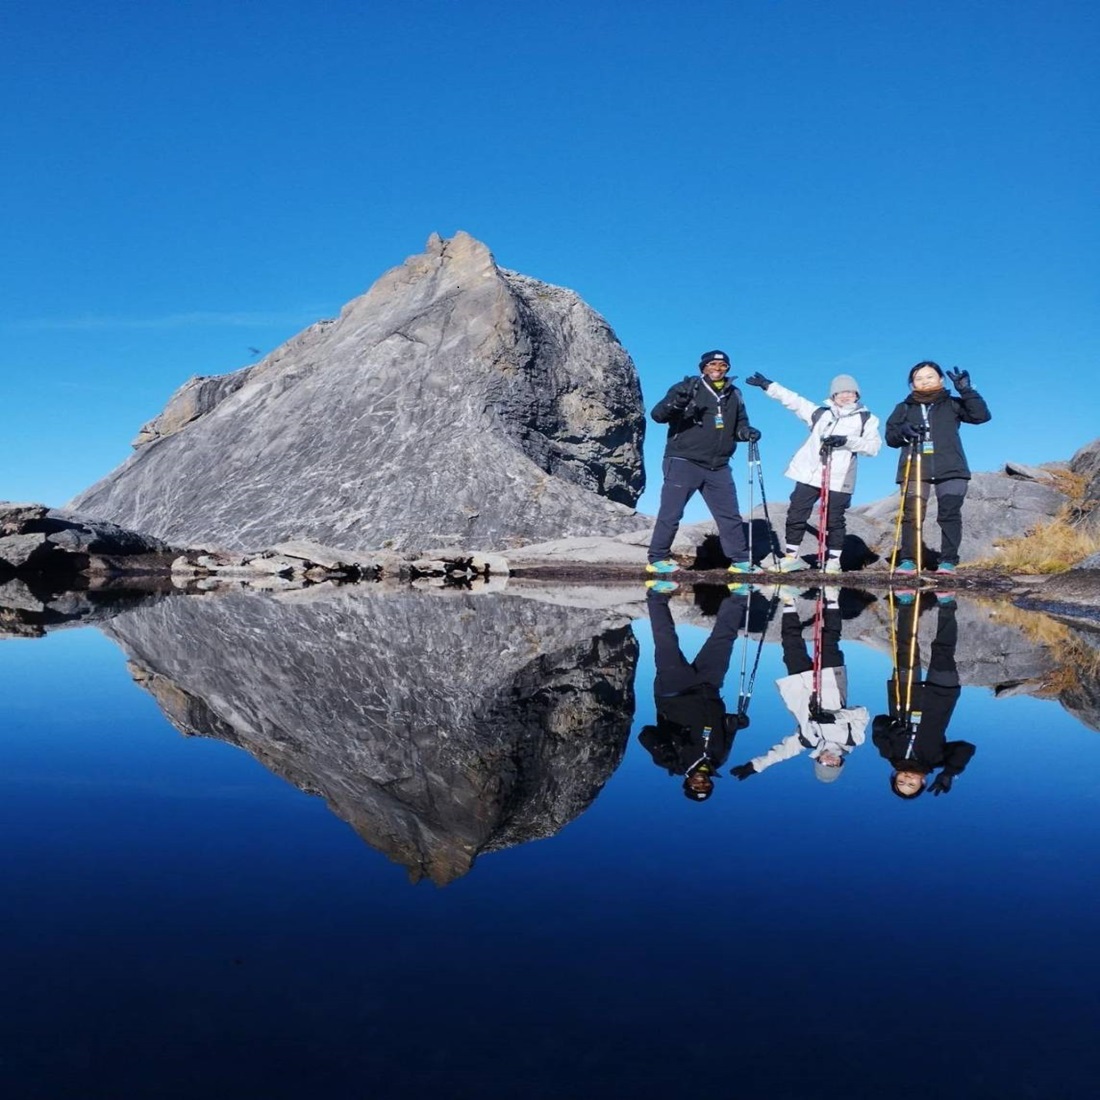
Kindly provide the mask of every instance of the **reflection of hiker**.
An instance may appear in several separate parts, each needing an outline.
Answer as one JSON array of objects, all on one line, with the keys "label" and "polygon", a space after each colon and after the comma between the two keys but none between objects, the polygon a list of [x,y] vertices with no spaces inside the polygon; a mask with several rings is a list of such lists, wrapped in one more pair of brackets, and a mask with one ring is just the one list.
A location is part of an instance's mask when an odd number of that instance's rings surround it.
[{"label": "reflection of hiker", "polygon": [[687,377],[672,387],[650,413],[655,421],[669,426],[662,468],[664,477],[658,514],[649,545],[647,573],[670,574],[679,568],[671,556],[671,548],[685,508],[692,495],[699,492],[715,520],[723,553],[731,560],[730,573],[750,573],[749,550],[729,463],[738,442],[758,441],[761,433],[750,425],[740,391],[727,376],[730,358],[724,351],[714,350],[701,355],[698,377]]},{"label": "reflection of hiker", "polygon": [[842,618],[838,603],[838,589],[829,587],[816,603],[814,628],[815,652],[812,658],[803,635],[804,626],[793,600],[788,596],[784,600],[781,628],[783,658],[788,675],[776,681],[781,698],[798,723],[795,731],[762,755],[730,770],[741,781],[774,765],[808,751],[816,778],[826,784],[838,778],[848,754],[864,742],[869,716],[868,708],[847,706],[847,673],[839,646]]},{"label": "reflection of hiker", "polygon": [[710,634],[694,661],[688,662],[680,649],[668,596],[649,591],[647,602],[654,640],[656,672],[654,687],[657,722],[642,729],[638,739],[656,763],[671,775],[684,775],[683,790],[687,799],[704,802],[713,792],[713,778],[728,757],[739,723],[737,714],[727,714],[720,692],[730,663],[733,648],[748,606],[748,591],[729,596],[722,601]]},{"label": "reflection of hiker", "polygon": [[946,741],[945,732],[962,691],[955,659],[958,632],[955,600],[950,594],[923,594],[937,603],[937,630],[931,645],[927,675],[922,679],[919,646],[917,637],[919,604],[910,593],[899,593],[895,646],[895,674],[887,686],[890,713],[874,717],[872,739],[881,754],[893,767],[889,786],[902,799],[915,799],[926,789],[925,782],[936,768],[942,769],[928,788],[937,796],[950,791],[955,777],[965,769],[977,748],[967,741]]},{"label": "reflection of hiker", "polygon": [[962,535],[962,510],[971,474],[960,439],[959,424],[983,424],[992,418],[985,400],[972,387],[969,372],[957,369],[947,372],[959,395],[950,396],[944,384],[944,372],[936,362],[922,361],[909,370],[910,394],[892,411],[885,426],[886,445],[901,449],[896,479],[901,488],[903,525],[898,574],[917,573],[922,537],[917,521],[923,526],[928,498],[934,485],[937,501],[937,522],[942,536],[937,573],[954,573],[959,560]]},{"label": "reflection of hiker", "polygon": [[826,523],[828,555],[825,565],[826,573],[841,572],[840,559],[846,532],[846,512],[854,490],[858,454],[876,456],[881,446],[878,419],[861,404],[858,383],[849,375],[842,374],[835,377],[829,386],[829,398],[821,404],[815,404],[757,372],[746,379],[746,383],[763,389],[766,394],[793,412],[810,427],[810,434],[791,459],[784,475],[795,481],[786,518],[786,550],[778,568],[785,572],[808,568],[799,553],[811,512],[819,501],[826,460],[830,471],[825,517],[818,520]]}]

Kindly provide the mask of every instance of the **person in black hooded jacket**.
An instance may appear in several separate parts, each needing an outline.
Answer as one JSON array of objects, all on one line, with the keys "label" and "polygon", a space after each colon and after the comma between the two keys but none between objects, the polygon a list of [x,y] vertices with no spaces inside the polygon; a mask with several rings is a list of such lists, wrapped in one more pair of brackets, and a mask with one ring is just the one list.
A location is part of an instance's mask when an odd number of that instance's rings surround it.
[{"label": "person in black hooded jacket", "polygon": [[953,574],[958,563],[962,534],[962,510],[971,474],[960,439],[959,424],[983,424],[992,418],[985,400],[973,389],[968,371],[956,369],[947,373],[959,393],[952,397],[944,386],[944,372],[936,362],[922,361],[909,370],[910,395],[897,405],[885,424],[884,438],[888,446],[901,449],[896,479],[904,492],[902,538],[897,573],[916,574],[917,549],[923,534],[916,527],[916,501],[919,495],[922,523],[931,489],[935,486],[941,543],[937,573]]},{"label": "person in black hooded jacket", "polygon": [[696,492],[700,492],[717,525],[722,552],[731,560],[730,573],[751,573],[748,542],[738,504],[729,463],[738,442],[756,442],[761,433],[749,424],[741,392],[727,375],[730,363],[727,353],[715,349],[700,356],[699,377],[687,377],[672,387],[650,413],[656,422],[669,425],[662,470],[664,476],[658,514],[649,546],[647,573],[670,574],[680,568],[671,556],[672,545],[687,503]]},{"label": "person in black hooded jacket", "polygon": [[[946,731],[962,691],[955,658],[958,635],[955,598],[950,592],[926,593],[899,592],[896,630],[895,675],[887,684],[889,713],[874,717],[872,724],[872,740],[881,755],[891,764],[890,787],[899,798],[916,799],[926,788],[926,780],[937,769],[941,770],[928,787],[935,796],[949,792],[956,777],[966,768],[977,748],[968,741],[946,741]],[[931,644],[927,675],[921,674],[919,645],[911,644],[918,626],[922,599],[937,605],[937,631]]]}]

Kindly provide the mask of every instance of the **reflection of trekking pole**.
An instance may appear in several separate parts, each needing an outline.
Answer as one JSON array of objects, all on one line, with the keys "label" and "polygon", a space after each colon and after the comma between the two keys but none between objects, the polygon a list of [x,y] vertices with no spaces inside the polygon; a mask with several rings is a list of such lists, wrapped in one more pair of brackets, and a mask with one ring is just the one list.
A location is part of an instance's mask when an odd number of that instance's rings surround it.
[{"label": "reflection of trekking pole", "polygon": [[738,729],[747,725],[747,711],[752,696],[768,625],[772,620],[780,598],[777,586],[770,602],[766,619],[760,635],[752,668],[747,680],[745,672],[747,661],[749,619],[751,615],[751,596],[746,607],[745,628],[746,632],[745,645],[743,651],[737,713],[738,717]]},{"label": "reflection of trekking pole", "polygon": [[913,453],[913,443],[907,447],[907,452],[901,488],[898,512],[896,521],[894,542],[890,565],[890,573],[894,573],[900,548],[903,520],[906,507],[907,497],[909,487]]},{"label": "reflection of trekking pole", "polygon": [[903,701],[900,672],[900,646],[896,626],[895,597],[892,588],[888,593],[888,600],[891,629],[891,644],[894,656],[894,710],[909,729],[910,736],[905,755],[906,760],[911,756],[916,734],[916,726],[919,722],[919,713],[913,722],[912,702],[919,631],[920,599],[919,593],[913,606],[913,616],[908,645],[908,667],[906,671],[906,682]]},{"label": "reflection of trekking pole", "polygon": [[[768,531],[769,550],[775,557],[779,557],[778,537],[771,522],[765,490],[758,442],[751,442],[750,447],[750,461],[755,462],[757,478],[759,483],[761,502]],[[751,531],[751,509],[750,511],[750,533]]]},{"label": "reflection of trekking pole", "polygon": [[818,570],[824,570],[827,554],[827,517],[830,487],[832,454],[832,447],[823,448],[822,457],[822,479],[819,497],[818,554]]},{"label": "reflection of trekking pole", "polygon": [[809,708],[809,717],[815,722],[835,721],[834,717],[823,709],[821,702],[823,632],[825,597],[823,587],[819,587],[815,606],[812,639],[813,652],[812,659],[812,687]]}]

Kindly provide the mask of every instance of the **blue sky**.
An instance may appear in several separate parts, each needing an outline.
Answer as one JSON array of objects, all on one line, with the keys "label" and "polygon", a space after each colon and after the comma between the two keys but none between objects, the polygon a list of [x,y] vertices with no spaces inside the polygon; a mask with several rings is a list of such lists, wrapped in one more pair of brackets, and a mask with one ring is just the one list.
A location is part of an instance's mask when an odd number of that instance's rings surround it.
[{"label": "blue sky", "polygon": [[[188,376],[237,369],[364,291],[383,271],[422,249],[428,234],[465,230],[487,243],[501,265],[574,289],[607,318],[637,363],[648,407],[711,346],[728,349],[741,378],[756,369],[816,399],[838,371],[856,374],[868,405],[884,418],[904,393],[907,368],[924,357],[969,368],[995,419],[964,436],[974,470],[1066,457],[1100,433],[1095,377],[1098,354],[1098,150],[1100,13],[1086,0],[762,0],[525,4],[469,0],[189,3],[12,2],[0,14],[2,270],[0,352],[7,411],[0,446],[0,497],[60,504],[126,459],[131,438]],[[790,413],[749,389],[771,499],[788,493],[780,472],[805,431]],[[891,491],[893,453],[863,464],[857,502]],[[650,425],[644,510],[655,511],[664,429]]]}]

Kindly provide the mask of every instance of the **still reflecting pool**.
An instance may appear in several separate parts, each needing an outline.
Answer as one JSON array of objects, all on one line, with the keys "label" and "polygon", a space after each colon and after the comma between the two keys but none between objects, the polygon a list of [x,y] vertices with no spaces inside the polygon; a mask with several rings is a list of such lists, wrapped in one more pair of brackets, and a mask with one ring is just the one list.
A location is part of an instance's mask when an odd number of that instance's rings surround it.
[{"label": "still reflecting pool", "polygon": [[97,625],[0,643],[3,690],[3,954],[6,985],[0,1075],[7,1096],[34,1097],[261,1095],[520,1097],[695,1095],[1056,1097],[1092,1095],[1100,1061],[1094,1046],[1100,697],[1097,637],[999,602],[836,589],[522,590],[476,596],[354,586],[273,596],[242,592],[154,599],[102,614]]}]

